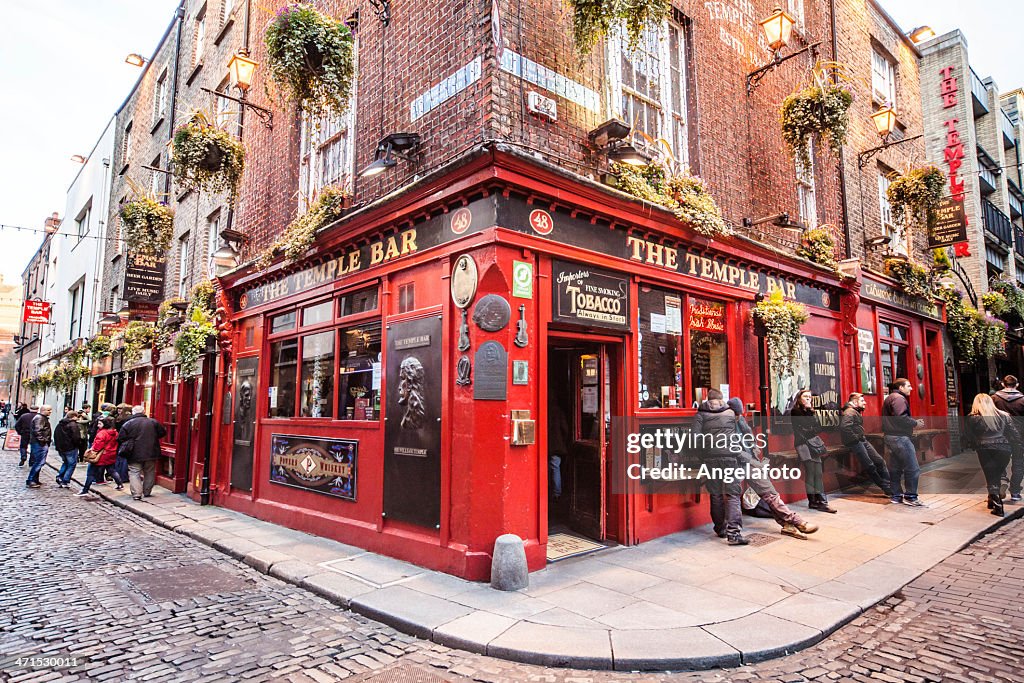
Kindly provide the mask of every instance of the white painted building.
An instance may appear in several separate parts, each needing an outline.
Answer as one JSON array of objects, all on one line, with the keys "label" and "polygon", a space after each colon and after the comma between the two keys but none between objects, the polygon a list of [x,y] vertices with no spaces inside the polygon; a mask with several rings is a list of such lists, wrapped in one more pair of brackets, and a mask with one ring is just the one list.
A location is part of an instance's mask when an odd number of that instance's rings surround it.
[{"label": "white painted building", "polygon": [[[53,303],[51,323],[43,327],[38,363],[40,371],[58,362],[63,355],[95,334],[101,307],[100,284],[102,280],[102,258],[111,183],[111,162],[114,150],[114,121],[110,120],[67,192],[64,216],[57,231],[52,235],[45,299]],[[52,422],[59,421],[65,407],[80,408],[83,402],[91,402],[91,390],[88,379],[70,392],[47,389],[44,401],[54,407]]]}]

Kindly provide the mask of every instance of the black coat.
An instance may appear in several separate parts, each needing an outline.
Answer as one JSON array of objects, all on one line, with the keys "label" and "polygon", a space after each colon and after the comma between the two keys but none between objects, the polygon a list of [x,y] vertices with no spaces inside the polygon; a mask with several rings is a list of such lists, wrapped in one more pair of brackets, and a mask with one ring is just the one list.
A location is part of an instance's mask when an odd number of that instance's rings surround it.
[{"label": "black coat", "polygon": [[1003,389],[996,392],[992,397],[995,407],[1013,417],[1024,416],[1024,395],[1016,389]]},{"label": "black coat", "polygon": [[708,459],[731,458],[736,457],[737,453],[731,450],[729,444],[737,443],[736,437],[737,429],[737,415],[723,400],[704,401],[699,407],[693,430],[694,434],[706,435],[705,438],[695,440],[697,447],[697,455],[703,460]]},{"label": "black coat", "polygon": [[819,435],[821,431],[821,427],[818,422],[817,418],[814,414],[813,408],[806,409],[800,405],[796,405],[791,411],[794,439],[794,446],[796,447],[807,444],[809,440]]},{"label": "black coat", "polygon": [[858,443],[866,440],[863,417],[861,410],[848,403],[843,406],[842,415],[840,421],[840,434],[843,445],[848,446],[852,446]]},{"label": "black coat", "polygon": [[76,420],[71,420],[67,418],[63,418],[58,424],[53,434],[54,446],[59,452],[66,452],[79,449],[82,443],[80,428]]},{"label": "black coat", "polygon": [[135,415],[123,423],[118,436],[119,450],[119,455],[123,454],[129,463],[138,463],[158,459],[161,455],[159,442],[166,434],[166,429],[156,420],[143,415]]},{"label": "black coat", "polygon": [[52,440],[52,431],[48,417],[39,413],[33,414],[30,429],[30,443],[49,446]]},{"label": "black coat", "polygon": [[1001,451],[1005,453],[1010,452],[1019,445],[1020,437],[1009,416],[1004,414],[997,417],[987,417],[979,415],[968,415],[965,421],[968,442],[978,449]]},{"label": "black coat", "polygon": [[20,435],[23,443],[27,444],[30,436],[31,424],[32,419],[38,413],[26,411],[17,417],[14,426],[16,433]]}]

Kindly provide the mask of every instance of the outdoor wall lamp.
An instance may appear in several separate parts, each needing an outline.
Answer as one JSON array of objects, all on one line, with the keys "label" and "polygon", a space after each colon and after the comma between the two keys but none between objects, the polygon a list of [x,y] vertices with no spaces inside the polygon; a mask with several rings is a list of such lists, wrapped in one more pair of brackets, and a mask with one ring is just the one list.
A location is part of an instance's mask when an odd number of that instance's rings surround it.
[{"label": "outdoor wall lamp", "polygon": [[762,218],[754,219],[744,217],[741,224],[745,227],[752,227],[768,223],[772,223],[779,226],[783,226],[789,223],[789,214],[785,211]]},{"label": "outdoor wall lamp", "polygon": [[135,53],[131,53],[126,56],[125,61],[127,64],[138,67],[142,67],[148,60],[143,57],[139,54]]},{"label": "outdoor wall lamp", "polygon": [[746,79],[747,93],[749,95],[765,75],[787,60],[809,51],[813,54],[820,42],[813,43],[784,57],[781,56],[781,50],[789,44],[796,21],[792,16],[777,6],[771,15],[759,23],[766,37],[769,47],[772,51],[772,59],[766,64],[747,75]]},{"label": "outdoor wall lamp", "polygon": [[359,176],[364,178],[376,176],[396,166],[397,162],[394,156],[415,164],[417,160],[415,155],[421,143],[421,139],[419,133],[394,133],[388,135],[379,142],[375,152],[375,158],[373,162],[359,172]]},{"label": "outdoor wall lamp", "polygon": [[247,51],[243,49],[232,56],[228,64],[229,77],[231,86],[236,87],[240,93],[240,97],[236,98],[226,93],[204,87],[200,89],[217,97],[232,101],[240,105],[243,109],[247,108],[252,110],[268,129],[273,129],[273,112],[269,109],[249,102],[246,98],[247,93],[251,87],[258,62],[250,59]]},{"label": "outdoor wall lamp", "polygon": [[908,36],[912,42],[916,44],[922,42],[929,40],[935,37],[936,33],[930,26],[925,25],[916,28],[909,32]]},{"label": "outdoor wall lamp", "polygon": [[865,245],[868,250],[874,251],[887,246],[891,243],[892,239],[890,235],[880,235],[866,240]]},{"label": "outdoor wall lamp", "polygon": [[102,315],[98,322],[101,325],[114,325],[120,323],[121,319],[117,313],[110,311],[102,312]]},{"label": "outdoor wall lamp", "polygon": [[612,143],[608,149],[608,158],[611,162],[634,166],[643,166],[648,164],[650,160],[647,156],[640,152],[632,145],[620,140]]},{"label": "outdoor wall lamp", "polygon": [[86,162],[86,158],[79,154],[75,154],[70,157],[70,160],[76,163],[84,164]]},{"label": "outdoor wall lamp", "polygon": [[642,166],[650,163],[650,158],[635,148],[627,139],[631,131],[631,127],[622,121],[614,118],[607,121],[588,133],[588,139],[593,147],[606,150],[609,161],[617,163],[635,166]]},{"label": "outdoor wall lamp", "polygon": [[882,145],[861,152],[858,156],[858,169],[862,169],[870,158],[887,148],[922,138],[923,134],[890,142],[889,139],[897,124],[897,117],[895,111],[888,103],[870,116],[878,134],[882,140]]},{"label": "outdoor wall lamp", "polygon": [[211,256],[216,272],[218,277],[235,268],[239,265],[240,255],[237,249],[234,245],[243,243],[249,239],[244,233],[231,229],[224,229],[219,234],[223,243]]}]

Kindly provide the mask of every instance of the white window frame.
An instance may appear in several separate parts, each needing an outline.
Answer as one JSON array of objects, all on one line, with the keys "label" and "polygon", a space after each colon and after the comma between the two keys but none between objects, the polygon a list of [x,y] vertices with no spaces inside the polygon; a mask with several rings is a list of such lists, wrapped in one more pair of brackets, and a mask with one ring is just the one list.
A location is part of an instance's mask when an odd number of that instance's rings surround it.
[{"label": "white window frame", "polygon": [[872,47],[872,101],[880,105],[888,105],[896,109],[896,67],[891,58],[884,54],[876,47]]},{"label": "white window frame", "polygon": [[206,33],[206,8],[204,4],[203,8],[197,15],[193,27],[192,65],[194,69],[201,64],[205,45]]},{"label": "white window frame", "polygon": [[131,161],[133,150],[132,134],[133,126],[133,121],[129,121],[124,128],[122,143],[122,167],[129,165]]},{"label": "white window frame", "polygon": [[85,285],[84,281],[78,281],[69,291],[70,303],[69,310],[70,314],[69,327],[69,339],[73,340],[82,336],[82,320],[84,312],[84,299]]},{"label": "white window frame", "polygon": [[83,209],[79,212],[78,216],[75,220],[77,237],[80,242],[89,232],[89,224],[91,216],[92,201],[90,197],[90,200]]},{"label": "white window frame", "polygon": [[186,232],[179,238],[178,245],[178,297],[185,298],[188,294],[188,273],[190,265],[189,243],[190,233]]},{"label": "white window frame", "polygon": [[[154,199],[159,200],[161,193],[161,182],[163,173],[155,170],[150,170],[150,192]],[[162,165],[162,155],[155,158],[152,163],[153,168],[159,169]]]},{"label": "white window frame", "polygon": [[168,70],[165,68],[154,85],[154,105],[153,124],[154,126],[163,119],[166,114],[168,90],[167,91],[168,79]]},{"label": "white window frame", "polygon": [[[668,19],[657,27],[648,27],[639,49],[641,57],[649,57],[657,70],[658,88],[657,98],[629,87],[623,83],[622,72],[625,60],[631,56],[625,31],[620,27],[615,29],[607,42],[606,54],[608,79],[607,108],[610,115],[638,128],[631,141],[634,146],[655,158],[664,159],[667,151],[672,156],[676,170],[688,169],[689,137],[687,99],[687,70],[686,51],[687,43],[685,27],[672,19]],[[627,111],[626,98],[657,111],[656,129],[653,135]],[[678,68],[674,74],[670,32],[674,32],[678,38],[674,54]],[[640,131],[657,142],[652,143]],[[648,76],[654,69],[647,69]],[[664,149],[666,142],[669,150]]]},{"label": "white window frame", "polygon": [[207,256],[208,274],[211,278],[215,276],[215,269],[213,263],[213,253],[220,247],[221,239],[220,241],[221,224],[226,218],[223,208],[218,208],[209,215],[207,219]]},{"label": "white window frame", "polygon": [[887,195],[887,191],[892,179],[880,168],[878,174],[878,185],[880,216],[880,223],[883,235],[890,237],[889,247],[892,252],[904,255],[909,255],[909,250],[904,238],[902,229],[893,222],[892,211]]},{"label": "white window frame", "polygon": [[804,0],[788,0],[787,5],[787,11],[795,19],[795,29],[801,32],[805,31],[805,21]]},{"label": "white window frame", "polygon": [[223,0],[221,7],[221,20],[220,25],[223,27],[227,22],[230,18],[230,14],[234,8],[234,0]]},{"label": "white window frame", "polygon": [[816,199],[815,162],[814,140],[810,138],[808,150],[810,161],[810,169],[806,166],[798,156],[795,161],[795,168],[799,213],[801,222],[809,229],[817,228],[818,220]]}]

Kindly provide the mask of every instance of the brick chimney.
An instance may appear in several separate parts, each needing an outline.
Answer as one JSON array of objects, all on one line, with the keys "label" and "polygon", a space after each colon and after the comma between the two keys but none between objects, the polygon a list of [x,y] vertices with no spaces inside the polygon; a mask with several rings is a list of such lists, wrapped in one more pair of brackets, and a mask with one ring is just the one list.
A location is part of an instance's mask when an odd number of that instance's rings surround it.
[{"label": "brick chimney", "polygon": [[47,233],[54,233],[60,227],[61,220],[57,212],[53,212],[52,215],[44,220],[44,225]]}]

